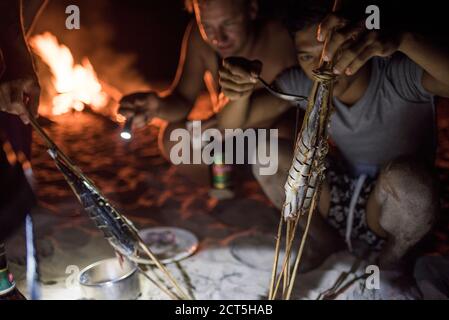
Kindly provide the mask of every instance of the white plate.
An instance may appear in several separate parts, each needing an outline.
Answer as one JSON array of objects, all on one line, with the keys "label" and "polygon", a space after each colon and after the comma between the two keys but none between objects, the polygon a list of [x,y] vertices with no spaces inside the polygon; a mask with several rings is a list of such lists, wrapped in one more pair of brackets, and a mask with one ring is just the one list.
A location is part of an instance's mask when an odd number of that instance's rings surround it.
[{"label": "white plate", "polygon": [[[139,230],[139,235],[145,243],[160,261],[164,264],[176,262],[184,259],[192,255],[197,250],[199,241],[197,237],[194,234],[187,230],[173,227],[156,227]],[[141,264],[153,264],[153,262],[145,255],[140,251],[138,253],[138,258],[134,261]]]}]

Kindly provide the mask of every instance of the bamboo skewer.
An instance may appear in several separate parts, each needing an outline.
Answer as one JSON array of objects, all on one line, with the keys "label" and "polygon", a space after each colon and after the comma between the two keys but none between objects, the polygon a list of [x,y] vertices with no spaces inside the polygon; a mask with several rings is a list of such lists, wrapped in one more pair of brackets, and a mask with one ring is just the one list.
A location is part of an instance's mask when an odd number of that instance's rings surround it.
[{"label": "bamboo skewer", "polygon": [[[280,246],[282,235],[282,226],[280,222],[279,226],[275,252],[275,262],[273,266],[272,277],[270,285],[270,299],[275,299],[280,283],[283,278],[283,286],[282,295],[283,299],[290,299],[301,259],[303,254],[305,244],[311,223],[312,216],[316,208],[320,193],[320,189],[323,178],[323,169],[322,164],[327,153],[327,142],[322,140],[327,138],[327,127],[332,107],[331,101],[332,97],[333,81],[334,75],[328,70],[332,70],[332,62],[328,62],[324,61],[324,49],[327,45],[330,38],[328,35],[325,40],[317,73],[315,75],[317,79],[314,83],[311,95],[308,99],[309,103],[303,125],[302,132],[310,112],[311,108],[318,108],[319,123],[318,130],[314,139],[320,140],[312,140],[311,145],[316,146],[320,151],[316,160],[312,155],[311,171],[316,173],[318,177],[310,206],[307,211],[307,222],[301,240],[294,265],[293,270],[291,270],[290,263],[290,256],[296,232],[298,222],[302,214],[296,216],[293,231],[291,227],[291,221],[287,221],[286,232],[286,254],[282,268],[277,277],[277,264],[280,252]],[[335,0],[333,5],[332,12],[336,12],[340,4],[339,0]],[[323,95],[320,97],[321,105],[315,105],[318,92]],[[303,194],[308,194],[306,189]],[[283,218],[281,213],[281,222]]]},{"label": "bamboo skewer", "polygon": [[313,213],[315,209],[315,206],[317,197],[317,193],[315,193],[314,197],[313,197],[311,206],[308,215],[307,223],[303,234],[302,237],[299,249],[297,254],[295,263],[292,275],[292,277],[286,296],[286,300],[289,300],[291,296],[292,291],[295,281],[298,269],[301,259],[304,247],[307,237]]},{"label": "bamboo skewer", "polygon": [[[288,287],[286,295],[283,295],[283,298],[288,300],[291,296],[291,294],[302,255],[305,243],[310,226],[313,213],[316,209],[317,199],[319,199],[320,190],[321,184],[323,178],[322,176],[317,184],[316,189],[313,196],[312,201],[307,214],[307,223],[304,232],[302,236],[298,253],[296,257],[292,275],[289,281]],[[323,103],[324,114],[321,115],[321,123],[327,124],[329,119],[330,113],[329,107],[332,107],[325,102]],[[290,248],[292,247],[297,224],[301,215],[299,215],[295,220],[295,230],[293,231],[293,235],[289,243]],[[319,136],[322,136],[326,130],[326,126],[319,126]],[[282,276],[282,272],[286,272],[290,271],[282,269],[280,276],[279,274],[278,282],[280,282]],[[274,290],[273,298],[276,296],[277,286]],[[320,163],[324,159],[318,159]],[[320,168],[316,168],[313,170],[320,170]],[[287,264],[285,267],[290,268]],[[289,250],[288,254],[290,255],[290,250]],[[327,95],[325,98],[328,99]],[[287,259],[288,262],[288,256]]]},{"label": "bamboo skewer", "polygon": [[180,293],[182,298],[189,300],[192,300],[192,297],[191,297],[182,290],[180,286],[168,270],[163,265],[154,255],[151,251],[143,242],[139,236],[139,244],[141,247],[145,252],[152,260],[163,273],[165,273],[175,287],[179,292]]},{"label": "bamboo skewer", "polygon": [[275,254],[272,271],[270,286],[268,298],[270,300],[274,299],[273,298],[274,284],[276,279],[276,275],[279,257],[280,249],[280,240],[282,236],[282,230],[283,222],[284,220],[282,214],[279,223],[276,241],[275,250]]},{"label": "bamboo skewer", "polygon": [[[283,284],[282,297],[284,297],[287,289],[288,287],[289,277],[290,271],[289,273],[290,267],[290,256],[288,255],[286,255],[286,270],[284,274],[283,280]],[[291,220],[287,221],[286,231],[285,246],[287,248],[290,242],[291,238],[291,231],[292,231],[290,227],[291,225]]]},{"label": "bamboo skewer", "polygon": [[[290,221],[290,226],[288,230],[287,228],[286,247],[290,248],[290,252],[293,248],[293,244],[295,239],[295,234],[299,220],[300,216],[299,218],[292,221]],[[291,255],[289,254],[286,261],[285,268],[285,272],[284,270],[285,275],[284,280],[285,278],[285,285],[284,285],[282,297],[285,299],[286,292],[288,289],[289,284],[291,280]]]},{"label": "bamboo skewer", "polygon": [[[368,274],[363,274],[360,276],[356,276],[356,271],[358,269],[362,262],[360,258],[357,258],[348,272],[344,271],[340,274],[333,286],[327,290],[323,292],[318,296],[317,300],[328,300],[336,298],[340,294],[344,292],[347,288],[360,279],[367,278]],[[355,277],[351,280],[345,284],[344,283],[349,277],[350,275],[354,275]]]},{"label": "bamboo skewer", "polygon": [[180,300],[180,297],[179,297],[171,292],[166,288],[164,286],[156,276],[156,280],[151,278],[142,268],[141,266],[138,266],[138,270],[151,282],[158,288],[162,291],[173,300]]},{"label": "bamboo skewer", "polygon": [[[280,273],[279,274],[274,288],[272,289],[273,293],[271,299],[271,300],[275,299],[276,296],[280,286],[281,281],[285,273],[288,266],[287,263],[287,258],[291,253],[291,252],[293,245],[294,238],[292,238],[288,243],[284,257],[283,262]],[[297,226],[301,217],[302,216],[298,216],[294,221],[295,221],[294,228],[292,234],[294,235],[296,232]],[[277,253],[279,256],[279,250],[281,249],[278,249],[278,253]]]}]

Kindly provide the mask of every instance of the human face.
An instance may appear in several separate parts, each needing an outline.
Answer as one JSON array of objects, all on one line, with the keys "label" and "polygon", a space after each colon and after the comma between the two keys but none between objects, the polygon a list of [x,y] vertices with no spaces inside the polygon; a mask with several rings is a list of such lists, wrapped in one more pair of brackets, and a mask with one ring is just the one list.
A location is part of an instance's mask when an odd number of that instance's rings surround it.
[{"label": "human face", "polygon": [[[297,59],[300,65],[306,74],[311,79],[313,79],[313,70],[319,67],[319,64],[323,47],[323,43],[317,40],[318,23],[295,33],[294,39],[297,55]],[[338,97],[346,91],[353,80],[357,77],[357,73],[351,76],[342,75],[338,77],[334,87],[334,95]]]},{"label": "human face", "polygon": [[242,55],[243,51],[251,36],[251,24],[256,15],[255,9],[252,9],[253,6],[247,6],[245,0],[194,0],[194,6],[197,23],[203,39],[216,51],[224,58],[231,56]]}]

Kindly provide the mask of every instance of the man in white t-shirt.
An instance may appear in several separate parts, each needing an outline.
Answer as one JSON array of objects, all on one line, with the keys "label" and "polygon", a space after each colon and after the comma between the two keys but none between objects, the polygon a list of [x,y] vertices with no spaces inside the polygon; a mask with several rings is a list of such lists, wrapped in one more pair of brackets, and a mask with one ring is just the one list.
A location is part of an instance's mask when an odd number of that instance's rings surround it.
[{"label": "man in white t-shirt", "polygon": [[[380,250],[380,263],[384,266],[393,266],[430,230],[438,210],[438,199],[435,180],[432,174],[433,157],[435,149],[434,95],[449,97],[449,55],[423,37],[407,32],[397,33],[385,33],[367,30],[364,23],[354,23],[335,14],[328,14],[334,1],[322,0],[297,0],[289,7],[286,21],[295,43],[300,68],[287,70],[274,81],[278,88],[288,93],[307,96],[310,91],[313,77],[312,72],[318,65],[326,37],[330,37],[324,52],[325,60],[334,60],[337,79],[334,89],[334,103],[335,111],[331,117],[329,134],[337,150],[328,158],[327,173],[319,204],[320,216],[316,215],[315,224],[323,218],[345,239],[348,246],[357,241],[367,244],[374,250]],[[276,176],[260,176],[254,171],[265,192],[278,207],[282,206],[284,195],[283,188],[291,162],[293,148],[291,143],[279,148],[280,169]],[[254,81],[255,70],[245,69],[249,63],[238,65],[226,63],[222,72],[223,76],[220,83],[225,94],[238,83],[243,86]],[[264,114],[265,104],[254,102],[241,106],[237,114],[242,116],[234,122],[247,126],[247,122]],[[327,232],[316,236],[324,248],[334,238]],[[288,107],[288,103],[280,101],[269,108],[282,112]]]}]

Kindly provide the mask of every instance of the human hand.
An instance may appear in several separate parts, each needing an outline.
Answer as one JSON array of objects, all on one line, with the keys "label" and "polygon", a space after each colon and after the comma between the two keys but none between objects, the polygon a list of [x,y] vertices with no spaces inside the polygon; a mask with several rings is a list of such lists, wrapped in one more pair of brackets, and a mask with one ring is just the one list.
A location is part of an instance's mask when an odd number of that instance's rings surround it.
[{"label": "human hand", "polygon": [[257,60],[252,61],[238,57],[230,57],[223,60],[223,65],[218,72],[220,77],[219,81],[221,88],[223,94],[231,101],[249,97],[255,89],[259,75],[260,75],[262,67],[262,63]]},{"label": "human hand", "polygon": [[159,111],[160,105],[160,98],[156,93],[152,92],[138,92],[128,95],[124,96],[120,101],[120,106],[118,112],[122,115],[127,118],[133,117],[133,125],[137,128],[141,128],[145,126],[152,118],[157,117]]},{"label": "human hand", "polygon": [[40,93],[40,86],[37,79],[34,75],[14,80],[0,82],[0,110],[6,112],[13,114],[18,115],[25,124],[29,124],[29,114],[34,117],[38,117],[38,112]]},{"label": "human hand", "polygon": [[[351,23],[345,19],[335,14],[329,14],[321,23],[318,28],[317,37],[318,41],[325,43],[323,61],[334,61],[334,73],[339,74],[354,75],[371,57],[378,56],[384,57],[389,56],[398,50],[401,40],[401,35],[385,35],[376,30],[367,30],[364,23]],[[325,42],[327,36],[329,39]]]}]

